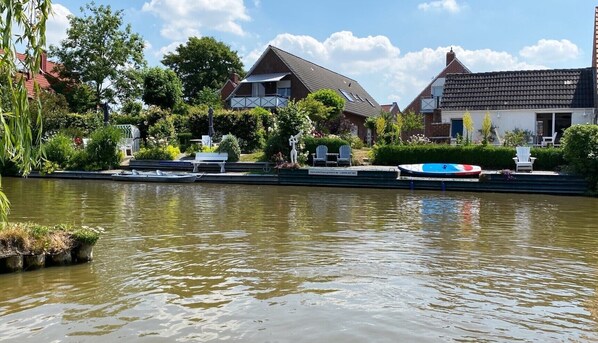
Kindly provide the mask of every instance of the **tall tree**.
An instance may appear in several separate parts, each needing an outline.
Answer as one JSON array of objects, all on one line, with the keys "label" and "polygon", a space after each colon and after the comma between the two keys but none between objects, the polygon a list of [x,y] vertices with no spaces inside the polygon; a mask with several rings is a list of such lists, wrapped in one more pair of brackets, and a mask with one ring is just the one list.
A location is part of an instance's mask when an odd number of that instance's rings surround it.
[{"label": "tall tree", "polygon": [[153,67],[155,68],[150,68],[144,72],[143,77],[144,81],[143,82],[144,89],[142,98],[145,103],[149,105],[155,105],[164,108],[172,109],[177,102],[181,100],[182,96],[182,85],[180,80],[176,74],[171,69],[163,69],[159,67]]},{"label": "tall tree", "polygon": [[236,51],[232,51],[229,46],[210,37],[190,37],[188,41],[185,45],[182,44],[177,47],[175,52],[166,54],[162,60],[163,64],[176,72],[183,84],[183,92],[187,101],[191,101],[205,87],[212,89],[220,89],[232,71],[240,75],[244,75],[243,65]]},{"label": "tall tree", "polygon": [[68,16],[70,26],[67,31],[67,38],[63,40],[59,46],[50,46],[50,54],[58,58],[61,64],[60,71],[62,77],[79,81],[86,83],[93,89],[98,102],[114,102],[115,96],[122,100],[141,95],[141,78],[134,72],[146,65],[143,54],[144,42],[139,34],[133,33],[130,24],[123,29],[122,10],[112,11],[111,7],[101,5],[96,8],[93,2],[81,8],[82,17]]},{"label": "tall tree", "polygon": [[[31,131],[33,126],[41,127],[41,118],[39,98],[40,90],[34,78],[35,101],[30,103],[24,77],[19,72],[16,62],[16,54],[15,43],[22,44],[26,46],[24,63],[28,71],[35,72],[39,70],[45,40],[46,24],[50,10],[51,4],[50,0],[0,0],[0,51],[0,77],[6,85],[5,91],[10,95],[8,104],[4,103],[0,104],[0,145],[0,162],[4,163],[10,161],[15,162],[23,174],[27,176],[37,159],[34,147],[40,140],[41,130],[36,130],[37,136]],[[0,222],[3,226],[7,221],[7,217],[10,203],[0,187]],[[20,36],[15,36],[13,30],[21,32]]]}]

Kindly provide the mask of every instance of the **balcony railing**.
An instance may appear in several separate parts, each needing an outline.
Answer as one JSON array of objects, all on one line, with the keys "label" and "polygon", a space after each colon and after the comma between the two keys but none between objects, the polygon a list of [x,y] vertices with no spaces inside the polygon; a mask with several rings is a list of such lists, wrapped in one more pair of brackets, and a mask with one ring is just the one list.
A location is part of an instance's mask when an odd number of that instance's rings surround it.
[{"label": "balcony railing", "polygon": [[440,97],[431,97],[429,98],[422,98],[421,101],[421,112],[424,113],[432,113],[437,107],[438,109],[441,99]]},{"label": "balcony railing", "polygon": [[231,108],[248,108],[261,107],[265,108],[286,107],[289,99],[275,95],[274,96],[252,97],[235,97],[231,98]]}]

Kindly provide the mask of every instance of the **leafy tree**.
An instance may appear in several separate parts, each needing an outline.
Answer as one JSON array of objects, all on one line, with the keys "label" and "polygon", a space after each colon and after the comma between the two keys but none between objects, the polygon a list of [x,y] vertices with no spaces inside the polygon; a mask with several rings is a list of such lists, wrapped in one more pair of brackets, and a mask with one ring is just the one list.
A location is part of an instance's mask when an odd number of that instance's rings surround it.
[{"label": "leafy tree", "polygon": [[89,11],[81,17],[68,16],[70,26],[67,31],[67,38],[63,40],[59,46],[50,46],[50,54],[58,58],[61,64],[59,70],[61,77],[78,81],[88,84],[93,90],[96,102],[102,101],[113,102],[116,95],[122,100],[140,95],[140,77],[135,71],[146,65],[143,55],[144,42],[141,36],[133,32],[129,24],[123,30],[122,10],[112,11],[111,7],[101,5],[96,8],[93,2],[81,8],[81,12]]},{"label": "leafy tree", "polygon": [[211,107],[215,109],[219,109],[223,108],[220,93],[216,90],[206,87],[205,87],[200,91],[199,91],[192,101],[194,105],[204,105],[208,107]]},{"label": "leafy tree", "polygon": [[344,99],[335,91],[331,89],[321,89],[317,91],[309,94],[307,98],[316,100],[325,105],[328,109],[328,115],[326,120],[331,120],[341,115],[345,105]]},{"label": "leafy tree", "polygon": [[[30,108],[27,89],[25,85],[25,77],[19,76],[16,61],[16,43],[21,43],[27,46],[24,62],[28,70],[39,70],[43,48],[46,42],[45,38],[46,24],[50,10],[51,4],[50,0],[0,0],[0,20],[2,28],[0,32],[0,78],[5,85],[9,103],[6,107],[0,104],[0,122],[2,126],[0,157],[2,163],[10,161],[16,164],[23,175],[27,175],[38,159],[34,146],[41,140],[41,130],[37,130],[34,136],[32,126],[41,127],[41,110],[38,101],[31,102],[35,108]],[[6,222],[10,203],[0,187],[0,220],[3,226]],[[40,89],[34,78],[35,98],[39,97]],[[17,26],[21,34],[17,36],[13,36],[13,25]]]},{"label": "leafy tree", "polygon": [[307,98],[302,99],[297,102],[297,105],[301,110],[306,112],[311,120],[315,123],[316,129],[321,130],[324,122],[328,119],[328,116],[331,111],[331,108],[325,105],[320,101],[312,97],[308,96]]},{"label": "leafy tree", "polygon": [[598,125],[590,124],[574,125],[566,129],[561,140],[563,147],[563,152],[564,158],[572,168],[576,172],[586,177],[590,183],[591,188],[594,192],[598,192]]},{"label": "leafy tree", "polygon": [[465,128],[466,132],[465,141],[465,145],[469,145],[471,141],[471,137],[473,130],[473,121],[471,115],[468,111],[466,111],[463,116],[463,124]]},{"label": "leafy tree", "polygon": [[492,123],[489,112],[486,112],[482,124],[481,132],[482,134],[482,143],[483,145],[487,145],[489,141],[491,135]]},{"label": "leafy tree", "polygon": [[402,129],[407,132],[411,132],[415,130],[420,130],[424,128],[424,123],[423,116],[412,111],[409,111],[404,113],[397,116],[397,121],[400,116],[403,122]]},{"label": "leafy tree", "polygon": [[182,83],[176,74],[171,69],[163,69],[159,67],[155,67],[147,69],[143,76],[143,94],[142,98],[145,103],[149,105],[155,105],[164,108],[172,109],[178,101],[180,101],[182,97]]},{"label": "leafy tree", "polygon": [[235,72],[240,75],[244,75],[243,65],[236,51],[232,51],[229,46],[211,37],[190,37],[187,43],[179,45],[174,52],[166,54],[162,60],[163,64],[176,72],[183,84],[183,89],[184,97],[188,100],[194,99],[199,92],[205,88],[218,89],[223,85],[231,72]]}]

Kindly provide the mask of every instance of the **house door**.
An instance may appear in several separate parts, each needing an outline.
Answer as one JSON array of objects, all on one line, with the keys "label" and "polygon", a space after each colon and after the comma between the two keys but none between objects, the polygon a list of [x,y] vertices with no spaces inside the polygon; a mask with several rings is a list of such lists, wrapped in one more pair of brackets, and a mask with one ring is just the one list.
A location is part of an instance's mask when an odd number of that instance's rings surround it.
[{"label": "house door", "polygon": [[451,138],[456,138],[458,133],[461,137],[463,134],[463,120],[461,119],[451,119]]}]

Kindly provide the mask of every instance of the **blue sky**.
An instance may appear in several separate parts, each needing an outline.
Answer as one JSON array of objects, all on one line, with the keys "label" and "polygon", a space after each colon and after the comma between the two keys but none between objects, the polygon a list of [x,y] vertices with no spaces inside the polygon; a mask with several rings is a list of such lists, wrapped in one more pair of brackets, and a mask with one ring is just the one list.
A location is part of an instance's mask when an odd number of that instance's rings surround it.
[{"label": "blue sky", "polygon": [[[476,0],[373,0],[368,2],[351,0],[148,0],[108,1],[95,0],[96,4],[124,10],[124,21],[146,40],[145,56],[151,66],[159,66],[163,53],[172,51],[191,36],[213,36],[238,52],[248,71],[266,47],[270,44],[357,80],[381,104],[396,102],[403,109],[445,66],[445,54],[452,47],[461,61],[473,72],[550,68],[575,68],[591,66],[594,9],[598,1],[580,0],[504,0],[498,1]],[[54,13],[48,28],[48,43],[57,44],[65,35],[68,14],[80,15],[83,1],[55,0],[53,5]]]}]

